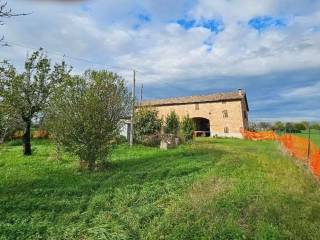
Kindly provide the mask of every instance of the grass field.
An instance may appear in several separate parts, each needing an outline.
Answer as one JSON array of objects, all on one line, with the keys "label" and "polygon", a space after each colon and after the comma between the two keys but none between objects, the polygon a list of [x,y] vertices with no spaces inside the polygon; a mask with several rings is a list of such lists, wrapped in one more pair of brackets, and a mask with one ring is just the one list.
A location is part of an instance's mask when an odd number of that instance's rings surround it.
[{"label": "grass field", "polygon": [[[320,148],[320,130],[318,130],[312,129],[310,133],[311,133],[310,136],[311,141],[318,145]],[[307,139],[308,139],[308,131],[303,131],[300,133],[294,134],[302,137],[303,137]]]},{"label": "grass field", "polygon": [[59,163],[56,159],[53,146],[47,141],[36,141],[34,155],[30,157],[21,157],[21,146],[0,146],[0,239],[320,239],[320,184],[301,163],[283,155],[275,142],[252,142],[243,140],[221,139],[208,139],[199,139],[191,145],[183,145],[176,149],[167,151],[137,146],[131,149],[124,145],[119,147],[114,154],[111,168],[106,172],[82,172],[78,170],[78,162],[66,154]]}]

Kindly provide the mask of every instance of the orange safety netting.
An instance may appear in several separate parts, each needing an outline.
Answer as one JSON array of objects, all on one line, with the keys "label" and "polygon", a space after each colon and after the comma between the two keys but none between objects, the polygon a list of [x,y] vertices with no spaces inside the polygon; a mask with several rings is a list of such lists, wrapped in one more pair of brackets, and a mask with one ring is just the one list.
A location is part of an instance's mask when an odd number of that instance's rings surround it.
[{"label": "orange safety netting", "polygon": [[267,132],[252,132],[241,129],[241,133],[245,139],[254,140],[277,140],[288,153],[293,156],[305,162],[310,168],[314,175],[320,177],[320,150],[317,145],[305,138],[289,134],[285,134],[281,136],[277,135],[276,133],[271,131]]}]

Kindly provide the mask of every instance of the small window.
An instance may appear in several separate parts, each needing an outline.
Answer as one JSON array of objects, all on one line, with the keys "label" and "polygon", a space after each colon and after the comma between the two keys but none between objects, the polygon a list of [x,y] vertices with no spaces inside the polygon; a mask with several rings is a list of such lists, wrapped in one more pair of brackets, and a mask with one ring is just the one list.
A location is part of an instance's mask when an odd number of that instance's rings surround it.
[{"label": "small window", "polygon": [[247,112],[245,110],[244,112],[243,116],[244,114],[244,119],[246,119],[247,121],[248,115],[247,117]]},{"label": "small window", "polygon": [[195,110],[199,110],[199,104],[197,102],[195,105]]},{"label": "small window", "polygon": [[223,118],[228,118],[228,112],[229,111],[225,110],[223,112],[222,110]]},{"label": "small window", "polygon": [[224,133],[229,133],[229,128],[227,127],[224,128]]}]

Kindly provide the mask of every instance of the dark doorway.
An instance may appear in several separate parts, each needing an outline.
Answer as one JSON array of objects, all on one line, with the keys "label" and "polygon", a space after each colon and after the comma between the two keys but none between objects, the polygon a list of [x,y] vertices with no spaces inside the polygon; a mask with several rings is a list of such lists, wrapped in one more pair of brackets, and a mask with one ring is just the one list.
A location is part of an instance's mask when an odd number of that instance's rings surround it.
[{"label": "dark doorway", "polygon": [[193,118],[193,119],[195,126],[195,133],[194,131],[195,136],[210,136],[210,122],[209,120],[205,118],[197,117],[198,118]]}]

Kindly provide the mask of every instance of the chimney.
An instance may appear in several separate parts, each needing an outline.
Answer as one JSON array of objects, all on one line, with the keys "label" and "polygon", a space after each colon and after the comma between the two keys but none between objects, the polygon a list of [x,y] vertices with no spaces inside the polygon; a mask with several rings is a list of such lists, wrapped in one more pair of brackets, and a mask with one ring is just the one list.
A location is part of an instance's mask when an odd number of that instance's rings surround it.
[{"label": "chimney", "polygon": [[240,88],[239,90],[238,88],[238,91],[239,95],[244,96],[245,94],[245,90],[244,90]]}]

